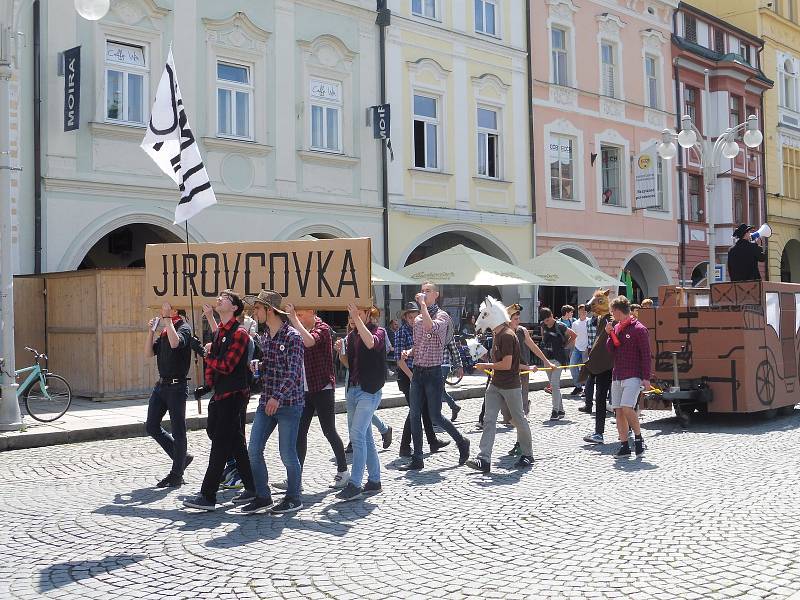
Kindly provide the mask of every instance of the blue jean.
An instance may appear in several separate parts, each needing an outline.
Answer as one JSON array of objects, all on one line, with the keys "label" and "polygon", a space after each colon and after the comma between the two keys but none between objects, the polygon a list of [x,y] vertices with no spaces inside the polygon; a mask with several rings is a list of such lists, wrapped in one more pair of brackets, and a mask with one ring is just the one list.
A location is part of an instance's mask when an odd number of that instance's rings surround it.
[{"label": "blue jean", "polygon": [[268,416],[264,411],[264,407],[260,406],[256,412],[251,428],[248,453],[253,474],[256,496],[263,498],[269,497],[268,472],[264,456],[264,450],[268,439],[277,425],[279,437],[279,454],[287,472],[287,479],[288,487],[286,497],[299,500],[300,494],[302,470],[296,448],[300,417],[304,406],[293,406],[280,406],[273,416]]},{"label": "blue jean", "polygon": [[[174,385],[164,385],[157,383],[154,388],[149,399],[146,426],[146,431],[163,449],[173,462],[170,474],[180,477],[184,471],[187,452],[187,441],[185,415],[188,392],[187,384],[185,383]],[[163,429],[160,423],[167,412],[169,413],[171,434]]]},{"label": "blue jean", "polygon": [[450,421],[444,418],[441,413],[444,382],[441,366],[429,367],[420,367],[415,365],[413,371],[413,377],[411,381],[409,418],[410,418],[413,447],[413,458],[422,460],[422,429],[421,416],[423,408],[426,404],[433,424],[441,427],[459,446],[464,443],[464,438]]},{"label": "blue jean", "polygon": [[360,386],[352,386],[347,390],[346,401],[349,418],[349,434],[353,450],[350,481],[357,486],[361,486],[365,467],[368,474],[368,481],[380,482],[380,463],[373,436],[371,426],[372,418],[381,401],[382,390],[372,393],[363,391]]},{"label": "blue jean", "polygon": [[[372,425],[376,427],[381,435],[385,434],[388,430],[389,426],[384,423],[378,415],[376,411],[372,416],[371,421]],[[351,407],[350,403],[346,403],[346,409],[347,417],[348,429],[350,428],[352,416]],[[357,386],[349,386],[347,389],[348,394],[350,387],[359,387]],[[352,442],[352,438],[350,441]]]},{"label": "blue jean", "polygon": [[[447,403],[449,407],[453,410],[457,407],[457,403],[447,391],[446,387],[444,383],[442,388],[443,392],[442,401]],[[450,365],[446,366],[442,365],[442,374],[443,380],[445,380],[450,371]]]},{"label": "blue jean", "polygon": [[[581,351],[573,348],[570,357],[570,364],[583,364],[588,358],[588,350]],[[570,371],[573,381],[573,386],[579,387],[580,385],[579,379],[580,367],[572,367]]]}]

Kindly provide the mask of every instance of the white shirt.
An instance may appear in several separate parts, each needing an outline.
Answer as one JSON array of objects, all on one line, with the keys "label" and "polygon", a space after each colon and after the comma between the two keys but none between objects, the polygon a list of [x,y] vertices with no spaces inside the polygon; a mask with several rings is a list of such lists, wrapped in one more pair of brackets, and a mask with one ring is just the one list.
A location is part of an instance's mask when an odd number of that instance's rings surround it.
[{"label": "white shirt", "polygon": [[588,323],[588,318],[582,320],[578,319],[572,324],[571,329],[576,333],[577,337],[575,341],[575,349],[584,353],[588,348],[588,331],[587,327]]}]

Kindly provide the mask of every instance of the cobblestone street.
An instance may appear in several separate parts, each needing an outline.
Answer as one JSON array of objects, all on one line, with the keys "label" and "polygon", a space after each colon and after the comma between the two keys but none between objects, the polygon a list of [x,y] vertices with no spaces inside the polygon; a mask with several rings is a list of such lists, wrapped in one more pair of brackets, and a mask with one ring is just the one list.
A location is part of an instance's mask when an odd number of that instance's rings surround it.
[{"label": "cobblestone street", "polygon": [[[395,428],[392,448],[381,452],[384,493],[363,501],[335,505],[329,485],[335,472],[332,454],[315,421],[312,427],[304,479],[306,509],[290,517],[240,515],[230,504],[211,514],[183,511],[181,499],[198,491],[210,444],[202,432],[190,433],[189,449],[197,458],[186,473],[187,485],[175,491],[156,490],[153,484],[170,469],[157,443],[145,437],[0,453],[0,515],[0,598],[9,598],[309,598],[659,598],[787,598],[800,590],[800,455],[800,411],[781,419],[710,418],[696,421],[687,433],[666,413],[648,412],[643,426],[649,448],[643,459],[614,460],[615,445],[588,447],[580,439],[591,430],[592,418],[577,411],[578,401],[566,399],[567,420],[548,424],[549,396],[533,392],[534,468],[518,473],[506,453],[514,442],[514,430],[500,428],[490,476],[457,466],[455,447],[427,457],[424,471],[406,475],[396,470],[399,437],[406,408],[382,410],[380,415]],[[480,434],[474,426],[481,402],[466,399],[457,426],[469,435],[475,455]],[[274,435],[266,451],[273,481],[284,479]],[[345,415],[338,415],[339,432],[345,432]],[[605,439],[615,438],[609,421]]]}]

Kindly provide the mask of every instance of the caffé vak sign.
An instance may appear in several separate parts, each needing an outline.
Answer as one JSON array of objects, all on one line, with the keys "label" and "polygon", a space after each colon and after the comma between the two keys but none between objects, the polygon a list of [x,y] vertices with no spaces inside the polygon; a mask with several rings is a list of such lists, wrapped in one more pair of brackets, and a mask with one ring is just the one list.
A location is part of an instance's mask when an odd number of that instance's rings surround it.
[{"label": "caff\u00e9 vak sign", "polygon": [[262,289],[272,289],[299,308],[312,308],[344,310],[351,301],[360,307],[372,306],[370,238],[346,238],[341,239],[282,241],[278,242],[242,242],[191,244],[188,253],[186,244],[176,243],[147,245],[145,254],[146,272],[145,300],[149,307],[159,307],[165,300],[175,307],[185,308],[190,305],[190,295],[194,296],[195,308],[205,302],[212,302],[225,289],[232,289],[242,295],[255,295]]}]

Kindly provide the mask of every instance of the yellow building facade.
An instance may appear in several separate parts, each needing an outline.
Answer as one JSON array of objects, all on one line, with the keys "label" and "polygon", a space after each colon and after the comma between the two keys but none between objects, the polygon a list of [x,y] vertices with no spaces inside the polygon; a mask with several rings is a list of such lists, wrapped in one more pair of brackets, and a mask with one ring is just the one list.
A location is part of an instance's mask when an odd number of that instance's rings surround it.
[{"label": "yellow building facade", "polygon": [[[388,171],[390,268],[398,269],[460,242],[511,263],[521,263],[533,256],[533,224],[531,199],[525,4],[522,0],[473,2],[451,2],[444,0],[389,0],[393,21],[387,31],[386,65],[387,73],[387,99],[391,106],[391,142],[394,155]],[[502,290],[506,303],[531,297],[531,289]],[[393,312],[399,308],[400,287],[391,290]]]},{"label": "yellow building facade", "polygon": [[758,0],[692,0],[691,4],[762,38],[765,42],[761,61],[762,71],[775,82],[774,88],[764,93],[764,148],[766,164],[767,221],[774,231],[768,245],[768,267],[770,280],[800,282],[800,2],[796,0],[774,0],[769,3]]}]

